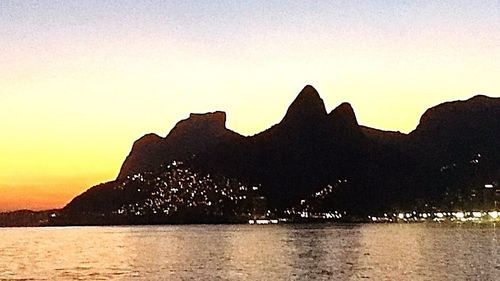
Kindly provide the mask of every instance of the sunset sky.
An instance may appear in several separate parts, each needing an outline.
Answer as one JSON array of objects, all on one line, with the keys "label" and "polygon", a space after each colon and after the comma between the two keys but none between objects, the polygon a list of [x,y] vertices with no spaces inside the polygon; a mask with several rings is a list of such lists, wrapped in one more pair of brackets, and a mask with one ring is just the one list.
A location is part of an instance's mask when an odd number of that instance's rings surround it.
[{"label": "sunset sky", "polygon": [[0,210],[53,208],[63,206],[73,197],[94,184],[114,179],[134,140],[149,132],[165,136],[178,120],[186,118],[191,112],[226,111],[228,116],[227,127],[245,135],[255,134],[280,121],[289,105],[304,85],[311,84],[319,91],[329,111],[345,100],[351,103],[361,124],[383,129],[409,132],[414,129],[425,109],[445,101],[469,98],[477,94],[500,96],[500,1],[250,1],[58,1],[20,1],[0,0]]}]

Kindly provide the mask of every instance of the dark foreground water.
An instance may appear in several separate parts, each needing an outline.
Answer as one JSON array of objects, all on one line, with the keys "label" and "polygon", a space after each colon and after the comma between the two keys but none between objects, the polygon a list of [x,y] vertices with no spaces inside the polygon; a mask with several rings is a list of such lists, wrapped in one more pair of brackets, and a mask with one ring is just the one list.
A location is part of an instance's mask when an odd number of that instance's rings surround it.
[{"label": "dark foreground water", "polygon": [[500,228],[491,224],[487,226],[422,224],[390,224],[318,225],[275,225],[261,226],[239,225],[98,227],[34,228],[0,228],[0,280],[368,280],[500,280]]}]

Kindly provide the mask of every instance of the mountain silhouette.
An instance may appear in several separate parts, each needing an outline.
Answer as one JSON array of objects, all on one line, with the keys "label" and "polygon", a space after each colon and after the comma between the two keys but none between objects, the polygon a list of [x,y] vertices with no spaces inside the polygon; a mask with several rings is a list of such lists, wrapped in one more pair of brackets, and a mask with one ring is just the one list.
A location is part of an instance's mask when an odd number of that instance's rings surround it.
[{"label": "mountain silhouette", "polygon": [[[196,176],[207,180],[211,176],[219,179],[218,184],[212,183],[212,189],[222,186],[229,188],[224,193],[232,192],[226,183],[235,181],[241,183],[240,190],[247,190],[251,186],[260,186],[258,195],[267,198],[270,209],[278,211],[293,208],[327,186],[331,187],[330,194],[312,202],[310,208],[323,211],[342,210],[361,215],[372,212],[416,208],[423,204],[443,204],[445,194],[468,194],[486,182],[498,182],[500,174],[500,150],[498,144],[500,133],[500,99],[483,96],[477,96],[465,101],[447,102],[431,108],[424,113],[417,128],[409,134],[379,130],[359,125],[354,111],[349,103],[342,103],[328,114],[322,99],[314,87],[306,85],[290,105],[281,121],[268,129],[253,136],[245,137],[225,128],[226,114],[220,111],[203,114],[191,114],[189,118],[181,121],[163,138],[154,134],[147,134],[135,142],[120,171],[116,180],[90,189],[68,204],[62,212],[74,214],[112,213],[126,206],[134,206],[135,202],[149,202],[155,196],[144,194],[138,197],[136,190],[150,190],[152,194],[162,193],[172,196],[170,189],[157,189],[169,187],[169,182],[182,182],[171,163],[183,163],[191,178]],[[233,217],[244,209],[233,206],[220,214],[229,212]],[[203,212],[211,214],[219,212],[207,207]],[[252,196],[245,193],[231,199],[243,197]],[[251,204],[239,202],[241,206]]]},{"label": "mountain silhouette", "polygon": [[142,137],[135,142],[131,151],[121,167],[118,179],[122,179],[127,175],[145,171],[156,171],[160,168],[162,164],[171,162],[173,160],[187,159],[196,155],[212,149],[218,144],[236,140],[244,137],[226,128],[226,113],[219,111],[215,112],[203,114],[191,114],[190,117],[177,123],[166,137],[162,138],[155,134],[148,134]]},{"label": "mountain silhouette", "polygon": [[323,122],[327,115],[326,109],[324,103],[316,89],[310,85],[306,85],[301,91],[296,98],[291,104],[288,109],[283,119],[280,123],[283,126],[301,126],[313,125],[316,123]]},{"label": "mountain silhouette", "polygon": [[447,102],[429,109],[423,114],[417,127],[409,136],[410,140],[414,147],[420,147],[419,153],[438,165],[442,165],[450,162],[471,160],[471,158],[479,153],[489,157],[493,160],[500,160],[500,147],[498,144],[498,136],[500,136],[500,98],[490,98],[485,96],[479,95],[464,101]]}]

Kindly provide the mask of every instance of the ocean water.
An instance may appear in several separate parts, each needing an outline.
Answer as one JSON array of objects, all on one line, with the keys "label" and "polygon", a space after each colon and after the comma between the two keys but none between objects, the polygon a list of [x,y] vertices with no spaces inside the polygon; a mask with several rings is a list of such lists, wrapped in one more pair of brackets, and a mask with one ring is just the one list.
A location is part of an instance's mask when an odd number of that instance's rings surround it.
[{"label": "ocean water", "polygon": [[209,225],[90,227],[0,228],[0,280],[454,280],[500,280],[500,226],[492,225],[388,224],[357,224],[349,225],[329,224],[297,225]]}]

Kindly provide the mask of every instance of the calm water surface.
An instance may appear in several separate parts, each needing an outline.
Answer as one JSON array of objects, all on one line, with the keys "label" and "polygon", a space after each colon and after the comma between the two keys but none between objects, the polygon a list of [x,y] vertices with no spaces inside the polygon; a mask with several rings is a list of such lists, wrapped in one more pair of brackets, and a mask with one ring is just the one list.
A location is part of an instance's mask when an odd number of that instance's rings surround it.
[{"label": "calm water surface", "polygon": [[368,280],[500,280],[500,226],[489,225],[484,226],[421,224],[391,224],[319,225],[284,225],[262,226],[237,225],[163,226],[32,228],[0,228],[0,280]]}]

